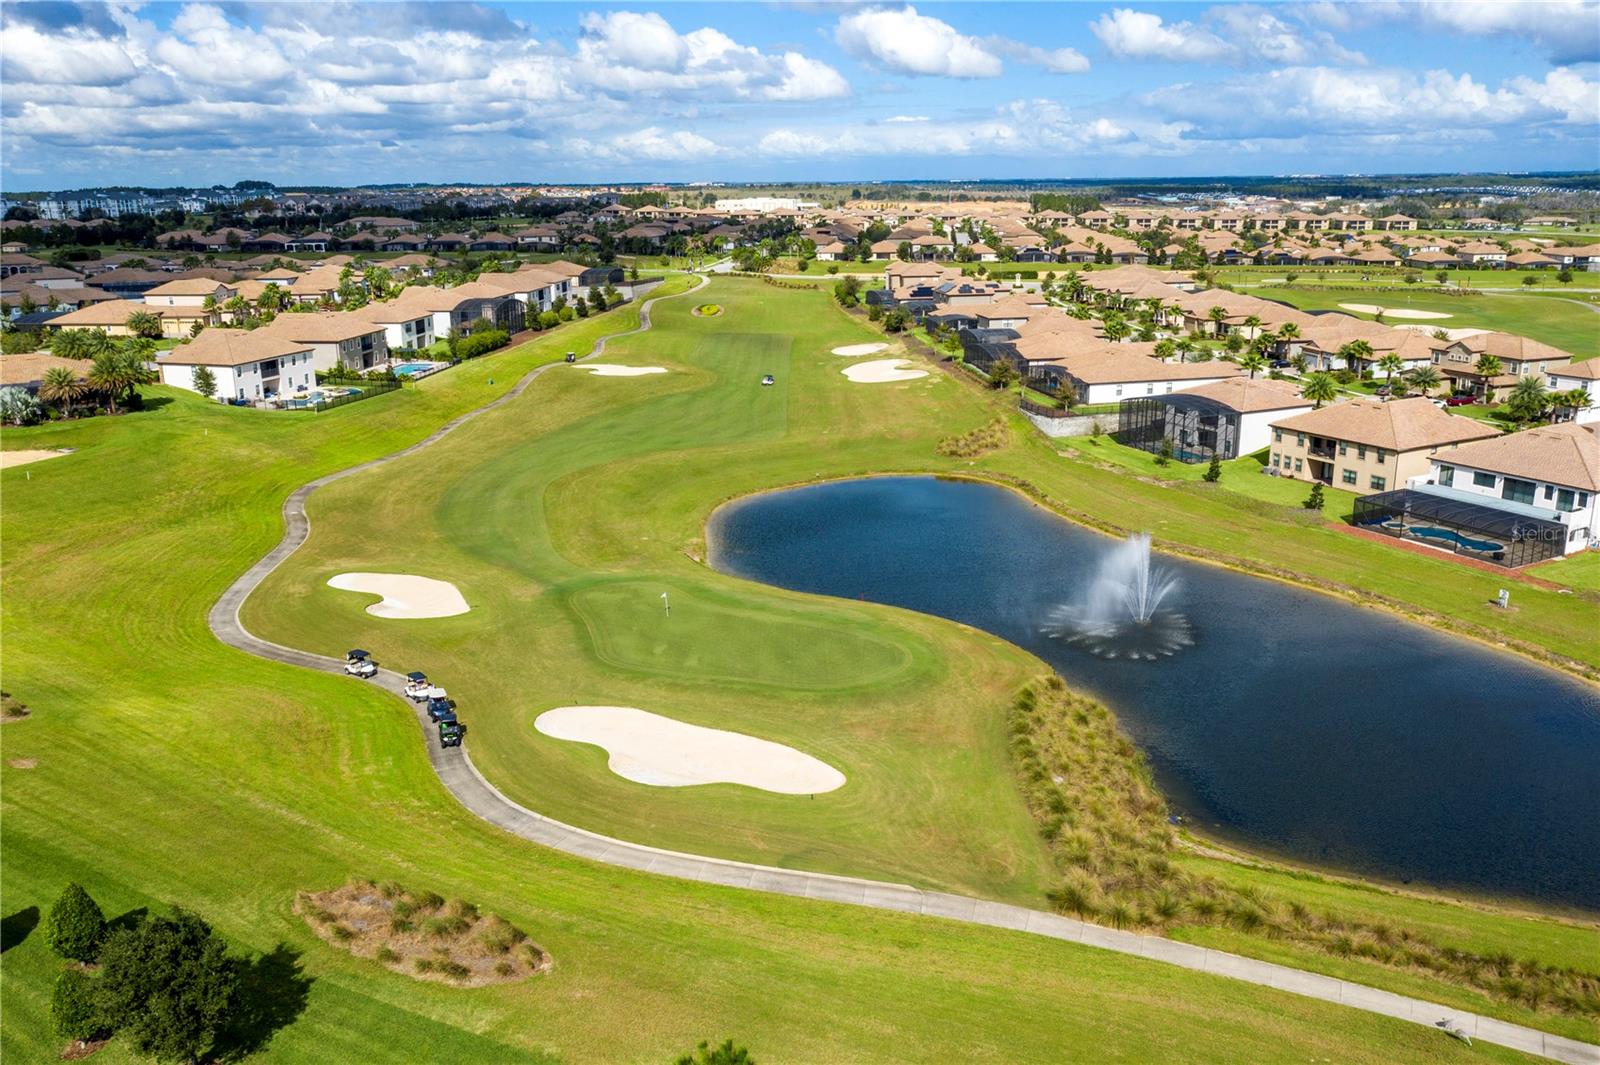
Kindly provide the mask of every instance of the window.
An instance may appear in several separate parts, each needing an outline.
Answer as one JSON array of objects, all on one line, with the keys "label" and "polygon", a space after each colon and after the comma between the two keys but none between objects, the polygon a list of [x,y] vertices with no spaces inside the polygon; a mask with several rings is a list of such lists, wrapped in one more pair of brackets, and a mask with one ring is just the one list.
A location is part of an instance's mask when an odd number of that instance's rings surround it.
[{"label": "window", "polygon": [[1386,453],[1385,449],[1379,448],[1376,451],[1376,461],[1381,464],[1386,461]]},{"label": "window", "polygon": [[1296,436],[1296,442],[1297,446],[1305,446],[1305,437],[1303,433],[1297,431]]},{"label": "window", "polygon": [[1589,493],[1585,491],[1579,491],[1577,507],[1580,509],[1588,507],[1590,499]]},{"label": "window", "polygon": [[1453,485],[1454,468],[1447,465],[1441,465],[1438,467],[1437,482],[1439,485],[1448,487]]},{"label": "window", "polygon": [[1154,383],[1147,383],[1146,390],[1147,388],[1147,395],[1150,395],[1154,393]]},{"label": "window", "polygon": [[1480,471],[1474,471],[1473,476],[1473,486],[1478,487],[1492,488],[1495,484],[1496,478],[1494,474]]},{"label": "window", "polygon": [[1555,489],[1553,485],[1546,485],[1544,489],[1544,499],[1547,501],[1551,500],[1554,496]]},{"label": "window", "polygon": [[1274,451],[1270,453],[1269,460],[1269,465],[1276,466],[1280,466],[1280,457],[1279,453]]},{"label": "window", "polygon": [[1527,504],[1533,503],[1535,495],[1535,483],[1510,477],[1503,478],[1502,498],[1510,501]]},{"label": "window", "polygon": [[1274,442],[1282,442],[1283,434],[1281,429],[1274,428],[1273,433],[1273,438]]},{"label": "window", "polygon": [[1347,455],[1348,451],[1348,442],[1340,440],[1338,447],[1338,453],[1342,456]]},{"label": "window", "polygon": [[1357,481],[1357,472],[1353,469],[1345,469],[1342,473],[1342,478],[1344,483],[1354,485]]},{"label": "window", "polygon": [[1303,464],[1302,459],[1296,458],[1294,461],[1294,467],[1296,474],[1302,471]]},{"label": "window", "polygon": [[1357,446],[1358,459],[1365,460],[1367,456],[1366,452],[1367,450],[1365,444],[1361,444]]},{"label": "window", "polygon": [[1386,478],[1374,475],[1370,480],[1370,486],[1373,491],[1383,491],[1386,487]]},{"label": "window", "polygon": [[1576,509],[1575,504],[1576,494],[1574,490],[1563,488],[1558,493],[1556,509],[1565,512],[1570,512]]},{"label": "window", "polygon": [[1115,395],[1119,397],[1123,395],[1123,386],[1117,384],[1115,391]]}]

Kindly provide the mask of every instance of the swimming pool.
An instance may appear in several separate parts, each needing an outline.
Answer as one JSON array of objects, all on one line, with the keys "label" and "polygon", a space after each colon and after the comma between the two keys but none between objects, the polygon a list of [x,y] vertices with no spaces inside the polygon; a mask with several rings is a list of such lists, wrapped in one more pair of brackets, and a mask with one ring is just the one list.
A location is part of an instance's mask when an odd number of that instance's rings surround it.
[{"label": "swimming pool", "polygon": [[1391,521],[1384,521],[1384,527],[1404,532],[1420,538],[1440,541],[1473,551],[1487,553],[1501,552],[1505,550],[1505,544],[1493,541],[1476,539],[1466,536],[1455,530],[1440,527],[1418,526],[1407,526]]},{"label": "swimming pool", "polygon": [[318,389],[301,396],[282,399],[283,406],[287,409],[298,409],[313,408],[337,398],[360,393],[361,389],[352,387],[339,387],[335,388]]},{"label": "swimming pool", "polygon": [[406,362],[393,367],[394,373],[403,377],[411,377],[424,375],[437,369],[443,364],[431,362]]}]

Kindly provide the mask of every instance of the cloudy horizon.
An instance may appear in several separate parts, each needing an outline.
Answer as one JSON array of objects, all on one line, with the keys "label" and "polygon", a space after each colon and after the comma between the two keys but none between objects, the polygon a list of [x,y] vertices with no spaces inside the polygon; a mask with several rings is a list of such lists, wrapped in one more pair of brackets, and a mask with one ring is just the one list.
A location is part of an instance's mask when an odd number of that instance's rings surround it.
[{"label": "cloudy horizon", "polygon": [[205,185],[257,178],[287,184],[1068,179],[1270,174],[1592,170],[1600,161],[1600,9],[1594,0],[1529,3],[1069,4],[354,4],[82,4],[37,0],[0,8],[4,93],[0,101],[0,180],[8,191],[108,185]]}]

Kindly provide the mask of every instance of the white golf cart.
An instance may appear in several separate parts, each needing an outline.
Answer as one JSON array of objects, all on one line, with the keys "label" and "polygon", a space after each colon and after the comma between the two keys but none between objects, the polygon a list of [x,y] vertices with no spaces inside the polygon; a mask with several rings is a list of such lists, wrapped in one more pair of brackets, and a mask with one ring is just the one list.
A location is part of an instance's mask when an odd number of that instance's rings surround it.
[{"label": "white golf cart", "polygon": [[368,651],[360,649],[353,649],[348,652],[344,671],[349,675],[363,679],[370,678],[376,674],[378,668]]},{"label": "white golf cart", "polygon": [[404,695],[415,702],[424,701],[431,686],[425,674],[418,671],[414,671],[407,674],[407,682],[404,688]]}]

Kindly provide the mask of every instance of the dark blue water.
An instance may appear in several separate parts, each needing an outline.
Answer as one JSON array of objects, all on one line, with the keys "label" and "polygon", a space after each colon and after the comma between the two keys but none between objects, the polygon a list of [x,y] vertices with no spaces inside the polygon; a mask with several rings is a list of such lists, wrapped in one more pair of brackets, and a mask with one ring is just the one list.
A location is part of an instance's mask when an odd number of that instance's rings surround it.
[{"label": "dark blue water", "polygon": [[1051,608],[1079,599],[1112,541],[1067,523],[1003,488],[907,476],[834,483],[762,495],[725,507],[712,522],[713,564],[722,571],[796,590],[887,603],[964,622],[1018,644],[1046,660],[1074,687],[1104,700],[1146,753],[1173,808],[1203,830],[1257,849],[1327,867],[1412,882],[1600,910],[1600,693],[1585,684],[1510,656],[1307,591],[1158,555],[1181,581],[1169,604],[1190,619],[1194,644],[1158,661],[1107,660],[1041,631]]}]

